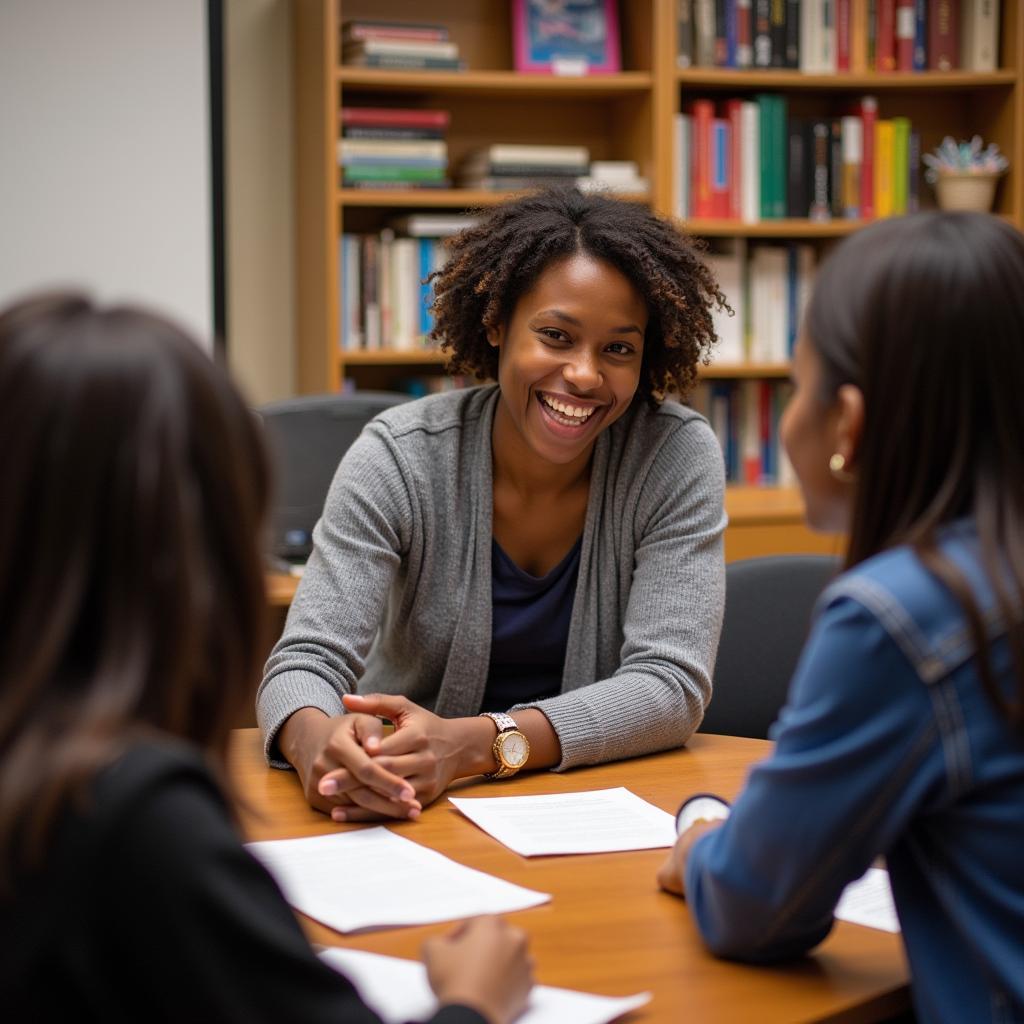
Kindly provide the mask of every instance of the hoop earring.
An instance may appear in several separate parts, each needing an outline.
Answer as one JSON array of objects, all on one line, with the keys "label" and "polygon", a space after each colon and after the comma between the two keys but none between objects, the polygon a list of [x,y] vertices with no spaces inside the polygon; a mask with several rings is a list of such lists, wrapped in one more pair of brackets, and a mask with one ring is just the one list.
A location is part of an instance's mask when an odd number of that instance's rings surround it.
[{"label": "hoop earring", "polygon": [[829,458],[829,470],[836,479],[842,482],[853,482],[855,479],[855,475],[846,469],[847,462],[845,457],[841,453],[837,452]]}]

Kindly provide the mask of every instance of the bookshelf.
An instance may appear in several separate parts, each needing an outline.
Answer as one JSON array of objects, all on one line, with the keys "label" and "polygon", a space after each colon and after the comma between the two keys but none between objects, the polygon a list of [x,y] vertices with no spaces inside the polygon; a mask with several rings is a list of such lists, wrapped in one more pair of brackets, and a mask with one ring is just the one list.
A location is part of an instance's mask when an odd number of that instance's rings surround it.
[{"label": "bookshelf", "polygon": [[[1012,167],[1000,185],[995,212],[1022,226],[1024,217],[1024,0],[1001,0],[1000,70],[978,74],[967,71],[812,74],[776,69],[677,68],[676,0],[619,0],[623,71],[617,74],[583,77],[529,76],[513,71],[510,9],[507,0],[293,0],[296,151],[297,296],[297,383],[303,393],[338,390],[347,380],[362,388],[391,388],[404,376],[441,373],[442,357],[433,351],[342,351],[337,338],[340,312],[338,239],[341,232],[376,232],[398,214],[417,210],[459,212],[501,203],[502,194],[459,188],[412,191],[341,188],[336,157],[340,106],[392,105],[450,110],[451,124],[447,136],[450,165],[455,167],[467,152],[495,141],[587,145],[593,159],[634,159],[652,187],[648,196],[630,196],[665,214],[672,213],[676,169],[673,165],[673,120],[693,98],[747,98],[764,91],[783,94],[794,116],[833,115],[861,94],[876,95],[880,117],[908,116],[921,135],[921,152],[932,150],[946,133],[966,138],[977,132],[1009,156]],[[340,65],[340,24],[349,18],[444,23],[468,66],[466,71],[396,71]],[[731,486],[726,503],[732,522],[727,538],[727,557],[797,550],[834,551],[835,540],[815,537],[802,529],[800,500],[793,490]],[[754,224],[693,218],[684,225],[693,234],[704,238],[807,242],[822,256],[841,238],[863,226],[861,221],[770,220]],[[709,380],[781,379],[789,373],[785,364],[747,364],[707,367],[702,375]],[[934,205],[931,189],[922,185],[922,207]]]}]

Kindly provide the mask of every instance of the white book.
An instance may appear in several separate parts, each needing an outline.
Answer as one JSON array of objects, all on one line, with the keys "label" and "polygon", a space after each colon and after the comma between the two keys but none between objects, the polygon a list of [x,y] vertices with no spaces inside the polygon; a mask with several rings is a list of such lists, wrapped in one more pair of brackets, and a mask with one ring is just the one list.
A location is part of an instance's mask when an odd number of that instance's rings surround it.
[{"label": "white book", "polygon": [[450,213],[430,214],[422,213],[408,215],[396,218],[391,221],[391,226],[397,233],[412,237],[440,238],[449,236],[476,225],[480,217]]},{"label": "white book", "polygon": [[489,164],[541,164],[573,166],[590,163],[590,151],[586,146],[511,144],[493,144],[471,154],[466,161],[469,166],[476,163]]},{"label": "white book", "polygon": [[419,294],[418,263],[418,241],[412,238],[396,238],[392,245],[393,267],[393,292],[395,307],[395,315],[393,323],[393,346],[401,350],[411,350],[418,347],[419,328],[417,303]]},{"label": "white book", "polygon": [[447,161],[447,143],[442,140],[396,140],[350,139],[340,139],[337,145],[337,155],[340,163],[347,156],[401,158],[438,160]]},{"label": "white book", "polygon": [[803,0],[800,4],[800,24],[799,71],[806,73],[818,73],[822,70],[820,65],[822,22],[822,0]]},{"label": "white book", "polygon": [[714,56],[715,34],[715,0],[694,0],[694,65],[700,67],[712,67],[715,63]]},{"label": "white book", "polygon": [[650,186],[649,179],[641,177],[621,182],[600,180],[590,176],[583,176],[572,179],[581,192],[605,192],[618,195],[645,195],[649,192]]},{"label": "white book", "polygon": [[343,52],[345,56],[363,54],[367,55],[424,57],[448,59],[457,59],[459,55],[458,43],[448,41],[416,40],[405,41],[401,40],[362,39],[343,43]]},{"label": "white book", "polygon": [[820,21],[819,44],[820,48],[819,71],[823,73],[836,73],[837,67],[836,0],[814,0],[815,3],[820,3]]},{"label": "white book", "polygon": [[988,72],[996,70],[998,62],[999,20],[999,0],[963,0],[961,20],[962,32],[961,65],[965,70],[979,72]]},{"label": "white book", "polygon": [[719,287],[735,314],[731,316],[724,310],[712,309],[712,317],[718,342],[715,348],[714,364],[735,366],[746,361],[744,329],[745,317],[745,277],[747,262],[746,244],[744,239],[735,239],[730,246],[731,251],[709,254],[705,259],[716,279]]},{"label": "white book", "polygon": [[639,176],[639,167],[635,161],[623,160],[595,160],[590,162],[589,176],[601,182],[628,184],[637,180]]},{"label": "white book", "polygon": [[753,330],[750,355],[751,361],[775,364],[787,361],[787,332],[788,254],[785,248],[777,246],[760,246],[755,249],[751,264],[751,298],[752,306],[750,318]]},{"label": "white book", "polygon": [[745,101],[741,105],[740,120],[741,131],[740,154],[740,184],[741,220],[745,223],[758,223],[760,219],[760,189],[761,185],[760,162],[760,118],[757,102]]},{"label": "white book", "polygon": [[687,219],[691,213],[690,203],[691,195],[691,147],[692,131],[691,116],[686,114],[676,114],[673,119],[673,137],[674,165],[675,172],[673,176],[673,209],[676,217],[683,220]]}]

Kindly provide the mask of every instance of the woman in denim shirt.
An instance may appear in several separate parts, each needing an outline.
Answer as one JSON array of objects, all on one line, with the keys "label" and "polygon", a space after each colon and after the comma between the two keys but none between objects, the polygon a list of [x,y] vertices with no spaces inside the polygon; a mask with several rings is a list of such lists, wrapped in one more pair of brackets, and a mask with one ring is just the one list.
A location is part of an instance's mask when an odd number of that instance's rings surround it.
[{"label": "woman in denim shirt", "polygon": [[795,395],[782,422],[782,437],[802,487],[811,526],[849,533],[846,571],[825,592],[774,735],[775,753],[754,769],[727,822],[698,822],[682,835],[658,876],[663,888],[686,896],[707,945],[720,956],[765,963],[807,952],[828,934],[839,894],[880,855],[885,855],[913,978],[915,1008],[920,1021],[1024,1021],[1024,478],[1024,235],[998,219],[979,214],[933,213],[876,224],[843,242],[821,271],[794,360]]}]

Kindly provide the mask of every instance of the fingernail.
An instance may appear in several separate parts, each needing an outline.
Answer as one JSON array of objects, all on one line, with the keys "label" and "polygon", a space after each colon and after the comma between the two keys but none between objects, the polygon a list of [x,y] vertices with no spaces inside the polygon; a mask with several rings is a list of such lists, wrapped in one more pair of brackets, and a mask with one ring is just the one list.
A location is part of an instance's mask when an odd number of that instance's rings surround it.
[{"label": "fingernail", "polygon": [[414,820],[418,818],[421,812],[419,808],[415,807],[411,807],[408,812],[408,818]]},{"label": "fingernail", "polygon": [[344,822],[346,819],[346,812],[340,808],[336,808],[332,810],[331,815],[332,819],[337,822]]},{"label": "fingernail", "polygon": [[332,779],[323,779],[319,785],[319,792],[323,795],[327,796],[335,794],[338,789],[338,785],[336,781]]},{"label": "fingernail", "polygon": [[404,787],[397,791],[397,797],[399,800],[406,801],[413,799],[415,792],[411,787]]}]

